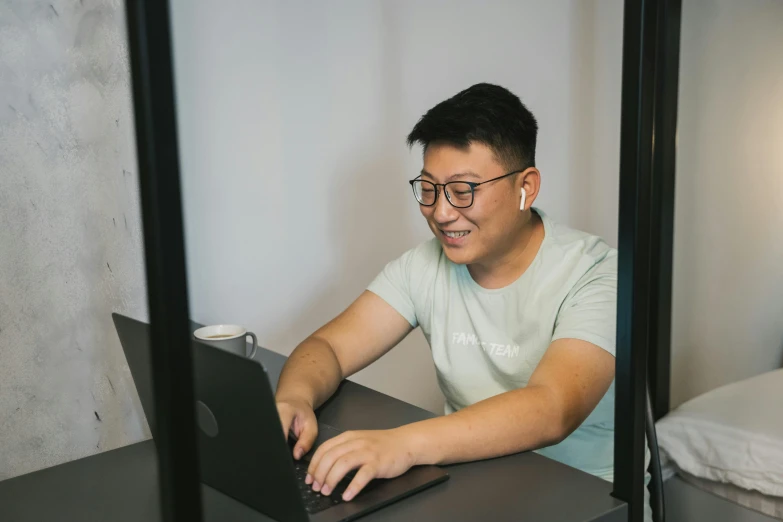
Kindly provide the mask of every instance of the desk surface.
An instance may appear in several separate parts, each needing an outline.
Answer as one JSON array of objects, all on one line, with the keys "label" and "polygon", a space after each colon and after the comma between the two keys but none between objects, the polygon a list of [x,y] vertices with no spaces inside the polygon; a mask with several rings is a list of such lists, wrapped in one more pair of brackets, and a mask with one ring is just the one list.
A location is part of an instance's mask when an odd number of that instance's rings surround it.
[{"label": "desk surface", "polygon": [[[363,517],[362,522],[419,521],[498,521],[512,520],[581,522],[586,521],[618,522],[627,520],[627,505],[610,496],[612,484],[531,452],[489,460],[447,466],[450,480]],[[31,522],[70,520],[85,522],[159,522],[156,458],[153,442],[149,440],[0,482],[0,518],[6,522]],[[431,417],[432,413],[346,380],[337,392],[319,411],[319,419],[341,429],[385,429]],[[267,522],[271,520],[207,486],[202,486],[205,521]],[[256,358],[264,364],[275,387],[285,357],[260,347]]]}]

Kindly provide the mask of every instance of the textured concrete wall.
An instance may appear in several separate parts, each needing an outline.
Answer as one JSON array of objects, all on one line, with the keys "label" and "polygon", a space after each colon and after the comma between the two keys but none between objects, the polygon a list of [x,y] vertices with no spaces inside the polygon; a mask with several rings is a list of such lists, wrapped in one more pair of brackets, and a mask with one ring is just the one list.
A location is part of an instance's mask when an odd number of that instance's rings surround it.
[{"label": "textured concrete wall", "polygon": [[146,305],[127,50],[122,2],[87,0],[38,1],[34,0],[1,0],[0,5],[0,480],[136,441],[148,434],[110,315],[114,310],[145,319]]}]

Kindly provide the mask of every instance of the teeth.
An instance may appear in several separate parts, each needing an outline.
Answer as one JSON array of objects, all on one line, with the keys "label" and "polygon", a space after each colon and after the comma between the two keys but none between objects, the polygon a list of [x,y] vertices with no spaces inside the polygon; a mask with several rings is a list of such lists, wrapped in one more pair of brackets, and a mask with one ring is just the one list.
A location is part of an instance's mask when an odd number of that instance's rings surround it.
[{"label": "teeth", "polygon": [[466,231],[456,232],[450,232],[444,231],[444,234],[448,237],[454,238],[458,238],[466,235],[470,232]]}]

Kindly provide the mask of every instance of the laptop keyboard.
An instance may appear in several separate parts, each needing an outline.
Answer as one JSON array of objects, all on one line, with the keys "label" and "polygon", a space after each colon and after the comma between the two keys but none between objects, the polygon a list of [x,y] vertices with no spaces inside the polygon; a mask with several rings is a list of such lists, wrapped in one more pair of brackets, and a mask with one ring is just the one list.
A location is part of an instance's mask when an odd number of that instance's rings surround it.
[{"label": "laptop keyboard", "polygon": [[[305,484],[305,479],[309,463],[309,459],[306,455],[302,460],[291,459],[294,465],[295,473],[300,494],[304,502],[306,511],[311,514],[319,512],[338,504],[345,503],[342,499],[343,494],[355,475],[356,470],[349,471],[335,488],[328,497],[312,490],[312,485]],[[319,423],[319,437],[324,437],[324,440],[340,434],[340,431],[335,428],[328,425]],[[375,479],[369,482],[355,498],[361,497],[363,493],[374,488],[385,480]],[[292,453],[296,442],[296,441],[289,437],[288,443]]]},{"label": "laptop keyboard", "polygon": [[304,502],[306,511],[311,514],[319,512],[338,504],[343,503],[342,495],[350,480],[344,480],[340,482],[330,496],[325,496],[312,490],[312,485],[305,484],[305,479],[309,463],[302,461],[294,461],[294,467],[300,494]]}]

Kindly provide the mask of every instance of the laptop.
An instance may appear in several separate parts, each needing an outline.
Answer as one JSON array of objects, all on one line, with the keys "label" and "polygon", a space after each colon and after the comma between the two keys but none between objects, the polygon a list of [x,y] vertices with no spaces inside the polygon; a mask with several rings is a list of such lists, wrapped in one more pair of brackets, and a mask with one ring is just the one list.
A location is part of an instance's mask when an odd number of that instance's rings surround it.
[{"label": "laptop", "polygon": [[[352,501],[344,502],[341,497],[354,473],[349,474],[328,497],[314,492],[304,482],[308,461],[319,444],[339,434],[341,430],[319,423],[319,435],[313,449],[300,462],[292,458],[293,442],[284,437],[267,371],[260,363],[193,340],[194,383],[198,429],[201,482],[281,522],[340,522],[354,519],[448,479],[448,474],[437,466],[417,466],[395,479],[374,479]],[[150,325],[116,313],[112,316],[146,417],[154,440],[156,433],[150,355]]]}]

